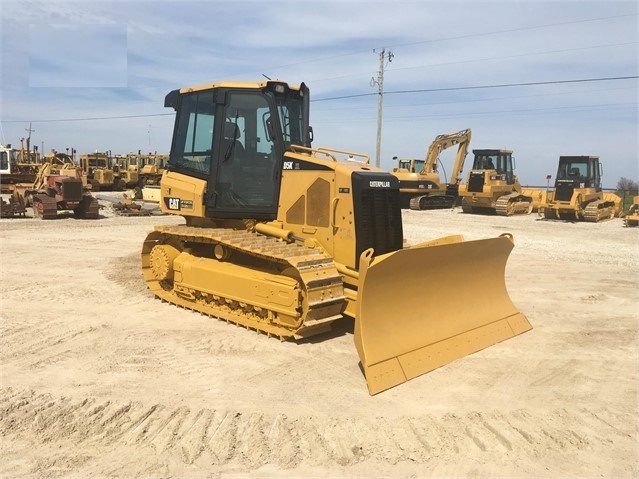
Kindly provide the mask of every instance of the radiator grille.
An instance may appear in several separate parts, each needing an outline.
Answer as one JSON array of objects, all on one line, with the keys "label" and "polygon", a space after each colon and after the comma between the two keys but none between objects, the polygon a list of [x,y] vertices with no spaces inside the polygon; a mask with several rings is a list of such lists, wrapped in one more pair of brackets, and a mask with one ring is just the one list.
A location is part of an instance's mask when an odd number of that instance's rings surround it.
[{"label": "radiator grille", "polygon": [[62,181],[61,185],[62,195],[64,201],[77,201],[81,200],[82,196],[82,191],[83,187],[81,181],[73,179]]},{"label": "radiator grille", "polygon": [[[359,268],[359,255],[368,248],[373,248],[376,256],[385,253],[398,250],[403,247],[403,232],[399,192],[399,183],[394,176],[377,173],[373,174],[358,173],[353,175],[353,188],[355,212],[356,236],[356,252],[355,265]],[[392,187],[372,188],[368,185],[375,183],[388,182]]]},{"label": "radiator grille", "polygon": [[574,185],[571,181],[567,182],[561,182],[561,181],[556,184],[555,199],[558,201],[570,201],[572,197],[574,189]]},{"label": "radiator grille", "polygon": [[469,177],[468,187],[467,191],[472,192],[483,192],[484,178],[484,172],[471,172],[470,179]]}]

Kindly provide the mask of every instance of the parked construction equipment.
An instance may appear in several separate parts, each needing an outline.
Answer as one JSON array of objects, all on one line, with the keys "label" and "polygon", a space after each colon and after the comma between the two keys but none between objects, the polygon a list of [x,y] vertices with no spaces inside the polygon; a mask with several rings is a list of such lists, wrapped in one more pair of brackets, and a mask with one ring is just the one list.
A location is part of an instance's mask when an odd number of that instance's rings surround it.
[{"label": "parked construction equipment", "polygon": [[168,158],[168,155],[160,155],[156,153],[154,154],[149,153],[148,155],[138,155],[139,160],[139,179],[138,186],[142,188],[149,185],[159,185],[163,173],[165,169]]},{"label": "parked construction equipment", "polygon": [[596,222],[613,218],[616,212],[621,210],[621,199],[617,195],[602,192],[601,179],[603,174],[602,167],[598,156],[586,155],[578,156],[560,156],[556,178],[554,195],[549,200],[539,207],[539,214],[548,219],[557,219]]},{"label": "parked construction equipment", "polygon": [[[354,339],[370,393],[375,394],[457,359],[531,329],[529,321],[513,304],[506,290],[504,272],[514,239],[508,233],[495,238],[465,242],[459,234],[405,248],[397,178],[369,164],[367,155],[353,154],[354,161],[341,160],[344,150],[311,147],[312,130],[309,126],[309,90],[304,84],[292,86],[276,80],[257,83],[215,83],[172,91],[166,96],[165,105],[176,110],[170,160],[160,184],[162,212],[184,216],[186,224],[159,226],[144,240],[141,257],[143,274],[150,291],[163,300],[279,338],[304,338],[327,331],[333,322],[345,316],[355,318]],[[480,271],[478,281],[468,279],[467,271]],[[424,272],[431,269],[438,272],[436,279]]]},{"label": "parked construction equipment", "polygon": [[625,217],[625,225],[629,227],[634,227],[639,226],[639,196],[633,196],[633,202],[627,213]]},{"label": "parked construction equipment", "polygon": [[26,207],[24,197],[14,191],[6,202],[4,198],[0,198],[0,218],[26,217]]},{"label": "parked construction equipment", "polygon": [[512,150],[494,149],[473,149],[474,159],[472,170],[468,174],[467,183],[459,187],[459,194],[462,198],[462,209],[464,213],[496,214],[503,216],[510,216],[516,214],[530,214],[533,207],[533,198],[522,193],[522,189],[517,177],[514,173],[514,159],[512,155]]},{"label": "parked construction equipment", "polygon": [[114,181],[117,189],[132,188],[138,186],[139,180],[139,169],[138,156],[133,154],[126,154],[128,155],[116,156],[113,161]]},{"label": "parked construction equipment", "polygon": [[[398,178],[400,191],[400,203],[402,207],[416,210],[452,208],[458,195],[458,188],[461,181],[461,174],[471,138],[471,129],[466,129],[448,134],[438,135],[429,147],[424,160],[410,159],[399,159],[397,167],[392,169],[391,173]],[[445,150],[458,144],[458,148],[449,183],[442,183],[437,167],[440,153]]]},{"label": "parked construction equipment", "polygon": [[110,206],[115,214],[121,216],[150,216],[156,208],[143,208],[142,205],[134,201],[131,195],[123,192],[120,197],[116,199],[112,196],[104,194],[96,194],[96,198],[104,202],[110,203]]},{"label": "parked construction equipment", "polygon": [[98,201],[86,190],[86,179],[83,179],[83,173],[81,168],[72,163],[63,161],[52,162],[48,161],[41,165],[35,181],[32,185],[17,184],[15,193],[23,197],[24,204],[33,208],[34,216],[44,219],[53,219],[64,214],[71,214],[77,218],[88,219],[98,219],[99,209]]},{"label": "parked construction equipment", "polygon": [[80,155],[80,165],[93,191],[108,190],[112,190],[117,186],[114,172],[111,163],[111,157],[109,152],[94,152]]},{"label": "parked construction equipment", "polygon": [[40,165],[39,160],[39,155],[28,155],[25,151],[12,148],[10,144],[6,145],[0,145],[0,193],[12,193],[15,189],[11,186],[20,183],[32,183],[35,179]]}]

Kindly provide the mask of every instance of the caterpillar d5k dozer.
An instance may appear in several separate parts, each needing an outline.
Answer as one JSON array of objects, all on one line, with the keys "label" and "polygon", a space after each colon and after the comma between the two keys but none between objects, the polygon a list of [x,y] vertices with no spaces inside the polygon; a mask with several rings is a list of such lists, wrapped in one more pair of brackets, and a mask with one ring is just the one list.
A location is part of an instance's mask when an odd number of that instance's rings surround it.
[{"label": "caterpillar d5k dozer", "polygon": [[459,187],[459,194],[462,198],[462,209],[463,213],[486,214],[495,214],[503,216],[510,216],[516,214],[530,214],[533,208],[533,198],[522,193],[522,189],[517,177],[514,173],[514,160],[511,150],[483,149],[473,150],[474,160],[472,169],[468,175],[467,183]]},{"label": "caterpillar d5k dozer", "polygon": [[[312,130],[309,126],[309,89],[303,84],[293,87],[283,82],[271,81],[256,83],[216,83],[173,91],[166,96],[165,105],[177,111],[168,168],[161,180],[161,210],[185,217],[186,225],[156,227],[144,240],[141,257],[143,274],[149,288],[160,299],[280,338],[304,338],[327,331],[333,322],[345,316],[355,318],[354,339],[370,393],[375,394],[463,356],[529,330],[532,326],[509,298],[505,284],[505,266],[513,244],[511,235],[466,242],[458,235],[404,249],[398,180],[391,174],[370,166],[366,155],[351,153],[356,161],[343,160],[348,151],[311,147]],[[481,271],[481,281],[464,283],[468,271]],[[431,267],[443,273],[434,280],[425,272]]]},{"label": "caterpillar d5k dozer", "polygon": [[558,170],[555,183],[555,191],[552,199],[539,206],[538,214],[548,219],[559,219],[573,221],[580,221],[597,222],[603,220],[612,219],[619,210],[620,199],[617,195],[607,194],[602,191],[601,181],[602,173],[602,167],[598,156],[580,155],[582,156],[560,156]]},{"label": "caterpillar d5k dozer", "polygon": [[[398,167],[392,169],[391,173],[399,179],[400,201],[402,208],[409,208],[413,210],[452,208],[458,195],[458,188],[461,181],[461,174],[471,138],[471,129],[467,129],[447,134],[438,135],[429,147],[424,160],[408,159],[398,159]],[[450,183],[446,184],[441,182],[437,169],[437,163],[441,152],[458,144],[457,152],[451,175]]]}]

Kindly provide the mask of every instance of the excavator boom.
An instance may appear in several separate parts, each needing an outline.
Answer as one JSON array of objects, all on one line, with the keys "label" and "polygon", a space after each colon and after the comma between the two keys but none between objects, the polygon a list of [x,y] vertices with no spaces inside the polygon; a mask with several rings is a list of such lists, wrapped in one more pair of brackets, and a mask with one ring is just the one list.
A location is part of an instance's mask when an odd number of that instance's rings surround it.
[{"label": "excavator boom", "polygon": [[[471,138],[471,129],[465,129],[460,131],[438,135],[429,146],[424,160],[399,160],[399,167],[391,170],[400,181],[400,192],[402,196],[402,206],[417,210],[441,208],[448,208],[453,206],[461,179],[461,174]],[[441,152],[456,145],[458,148],[449,183],[443,183],[437,171],[437,164]],[[408,164],[414,167],[409,170],[401,167]],[[421,164],[421,169],[417,169],[417,164]]]},{"label": "excavator boom", "polygon": [[461,175],[471,138],[471,129],[470,128],[447,134],[438,135],[428,148],[423,169],[421,173],[424,174],[434,171],[434,168],[441,152],[458,144],[458,149],[450,178],[450,184],[458,184],[462,180]]}]

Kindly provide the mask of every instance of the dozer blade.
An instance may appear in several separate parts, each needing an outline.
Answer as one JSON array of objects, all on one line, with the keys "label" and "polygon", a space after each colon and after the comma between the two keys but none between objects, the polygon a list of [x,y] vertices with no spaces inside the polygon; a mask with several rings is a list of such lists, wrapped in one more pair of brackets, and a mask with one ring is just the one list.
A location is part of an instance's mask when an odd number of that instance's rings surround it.
[{"label": "dozer blade", "polygon": [[460,236],[444,238],[373,258],[371,250],[364,252],[360,260],[359,278],[354,338],[371,396],[458,359],[533,328],[526,317],[516,309],[507,292],[505,282],[505,268],[508,257],[514,245],[511,235],[507,234],[496,238],[465,242]]}]

